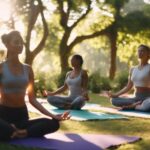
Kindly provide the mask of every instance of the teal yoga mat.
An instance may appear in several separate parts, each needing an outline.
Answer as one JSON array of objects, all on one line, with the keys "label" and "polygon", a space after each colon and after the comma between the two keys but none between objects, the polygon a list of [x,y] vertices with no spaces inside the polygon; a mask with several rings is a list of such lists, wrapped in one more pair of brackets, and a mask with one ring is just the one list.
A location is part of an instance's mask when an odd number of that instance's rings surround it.
[{"label": "teal yoga mat", "polygon": [[[96,112],[85,110],[68,110],[70,111],[71,119],[72,120],[84,121],[89,120],[100,120],[115,119],[123,119],[128,118],[122,115],[112,114],[101,112]],[[57,114],[63,113],[66,110],[63,110],[55,108],[50,108],[52,107],[48,104],[43,104],[44,107],[52,113]]]},{"label": "teal yoga mat", "polygon": [[[117,119],[126,119],[128,118],[122,115],[117,114],[113,114],[102,112],[97,112],[95,111],[99,109],[99,106],[96,104],[86,104],[82,110],[69,110],[70,112],[71,118],[69,119],[74,120],[80,121],[93,120],[100,120]],[[57,109],[57,108],[50,105],[50,104],[43,102],[45,103],[41,103],[46,109],[52,113],[57,114],[63,113],[66,110]],[[38,110],[34,108],[31,104],[27,103],[27,107],[29,112],[33,112],[36,113],[41,114]],[[94,109],[95,108],[97,109]]]}]

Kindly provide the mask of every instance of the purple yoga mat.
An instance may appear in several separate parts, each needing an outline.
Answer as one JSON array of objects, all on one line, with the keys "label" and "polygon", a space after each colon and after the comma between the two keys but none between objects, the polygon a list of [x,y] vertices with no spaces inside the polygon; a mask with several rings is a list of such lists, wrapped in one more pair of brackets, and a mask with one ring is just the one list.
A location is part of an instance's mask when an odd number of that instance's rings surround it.
[{"label": "purple yoga mat", "polygon": [[18,139],[10,141],[10,144],[19,145],[21,145],[27,147],[31,147],[47,149],[52,150],[100,150],[105,149],[112,146],[115,146],[127,143],[134,142],[140,139],[139,137],[132,137],[119,135],[105,135],[87,134],[74,134],[70,133],[66,134],[56,133],[52,133],[54,134],[49,134],[42,138],[36,138]]}]

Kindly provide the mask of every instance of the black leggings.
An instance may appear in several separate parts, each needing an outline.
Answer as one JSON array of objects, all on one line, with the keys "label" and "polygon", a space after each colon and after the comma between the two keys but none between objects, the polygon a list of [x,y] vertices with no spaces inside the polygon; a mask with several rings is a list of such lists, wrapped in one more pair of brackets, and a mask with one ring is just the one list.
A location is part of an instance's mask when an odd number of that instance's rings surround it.
[{"label": "black leggings", "polygon": [[40,137],[46,134],[54,132],[58,130],[59,128],[59,121],[54,119],[41,118],[32,120],[29,120],[28,114],[26,106],[21,108],[13,108],[0,105],[0,140],[2,141],[9,140],[12,134],[15,130],[12,126],[11,124],[13,124],[19,129],[26,129],[28,137]]}]

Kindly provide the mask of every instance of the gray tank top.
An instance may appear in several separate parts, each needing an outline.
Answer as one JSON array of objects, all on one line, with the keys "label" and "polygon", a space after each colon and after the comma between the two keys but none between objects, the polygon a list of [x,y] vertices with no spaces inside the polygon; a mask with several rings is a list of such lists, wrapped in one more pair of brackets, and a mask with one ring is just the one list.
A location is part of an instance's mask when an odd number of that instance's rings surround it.
[{"label": "gray tank top", "polygon": [[82,85],[81,87],[82,81],[82,69],[80,73],[77,77],[73,78],[70,78],[69,74],[66,79],[66,83],[69,89],[69,96],[74,97],[80,96],[82,93]]},{"label": "gray tank top", "polygon": [[12,74],[9,68],[7,63],[5,63],[7,62],[3,63],[2,67],[2,71],[1,86],[2,84],[1,88],[2,92],[7,93],[25,93],[29,82],[29,73],[27,65],[23,64],[23,74],[17,75]]}]

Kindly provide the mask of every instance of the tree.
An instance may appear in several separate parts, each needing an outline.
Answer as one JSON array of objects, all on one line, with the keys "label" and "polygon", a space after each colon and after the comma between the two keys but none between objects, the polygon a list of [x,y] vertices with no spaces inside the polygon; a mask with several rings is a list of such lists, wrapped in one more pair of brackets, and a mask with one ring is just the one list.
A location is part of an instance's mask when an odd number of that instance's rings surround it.
[{"label": "tree", "polygon": [[[111,5],[112,8],[113,6],[113,12],[112,12],[114,20],[107,26],[104,26],[103,29],[101,29],[94,31],[91,34],[78,36],[69,44],[68,43],[72,31],[76,28],[79,23],[86,19],[87,16],[89,15],[93,8],[92,6],[94,1],[88,0],[85,1],[85,5],[84,6],[86,9],[85,13],[83,13],[80,17],[76,18],[76,20],[70,27],[68,24],[72,10],[73,11],[75,15],[75,11],[79,11],[78,10],[83,2],[80,2],[80,5],[78,1],[76,3],[72,1],[67,0],[65,1],[61,1],[57,0],[60,16],[60,25],[63,27],[64,31],[61,42],[60,43],[60,47],[59,51],[61,64],[61,72],[62,74],[68,70],[68,56],[69,58],[71,52],[75,45],[79,44],[80,43],[85,40],[93,38],[104,35],[107,36],[110,41],[110,52],[111,56],[110,61],[110,68],[109,75],[110,79],[113,79],[115,75],[116,67],[116,63],[117,43],[117,36],[119,25],[121,18],[121,9],[123,8],[124,4],[128,2],[128,0],[118,1],[120,0],[106,0],[103,4],[99,2],[96,3],[100,5],[100,9],[102,9],[104,5]],[[64,8],[67,6],[67,9]]]},{"label": "tree", "polygon": [[108,34],[107,35],[107,36],[110,41],[110,64],[109,77],[110,79],[114,79],[116,70],[116,60],[117,50],[117,46],[118,32],[121,21],[122,16],[121,15],[121,10],[123,7],[128,1],[129,0],[121,0],[123,1],[115,0],[106,0],[105,2],[106,6],[107,4],[113,7],[114,10],[113,14],[114,18],[114,22],[110,25],[110,29]]},{"label": "tree", "polygon": [[[149,28],[149,17],[144,15],[144,14],[136,12],[130,12],[125,14],[123,11],[125,4],[130,1],[128,0],[106,0],[102,3],[97,0],[97,5],[99,5],[99,9],[102,10],[109,12],[113,15],[113,21],[111,21],[107,26],[103,25],[103,28],[98,28],[100,29],[96,30],[97,27],[95,29],[92,33],[84,35],[78,35],[69,43],[71,33],[75,30],[80,23],[80,27],[81,26],[81,22],[85,21],[90,14],[93,10],[94,7],[92,7],[95,1],[90,0],[82,1],[73,1],[67,0],[63,1],[57,0],[58,8],[60,16],[60,25],[62,26],[63,30],[63,34],[59,49],[60,58],[61,66],[61,73],[63,74],[67,71],[68,67],[68,57],[69,57],[74,46],[80,43],[85,40],[93,38],[100,36],[107,36],[110,42],[110,63],[109,76],[111,80],[115,77],[116,67],[117,44],[118,38],[118,32],[127,32],[131,34],[134,32],[134,31],[136,27],[136,33],[139,32],[144,29],[145,30]],[[74,16],[75,20],[71,25],[69,25],[70,21]],[[136,23],[132,28],[130,27],[134,24],[129,25],[131,21]],[[134,15],[140,16],[141,14],[140,19]],[[100,27],[100,22],[96,24]],[[147,23],[144,26],[143,22]],[[105,7],[103,6],[107,6],[107,10]],[[93,24],[94,26],[94,22],[93,20]],[[83,8],[85,9],[80,9]]]},{"label": "tree", "polygon": [[[46,40],[48,36],[48,28],[46,20],[44,14],[44,8],[43,4],[41,0],[20,0],[22,1],[18,0],[14,3],[14,13],[12,17],[12,21],[14,21],[16,17],[21,18],[26,25],[27,27],[25,35],[26,33],[26,35],[24,43],[25,45],[25,63],[32,65],[34,59],[42,50],[45,45]],[[41,23],[42,21],[43,30],[43,34],[39,42],[36,47],[32,50],[31,49],[31,43],[32,35],[32,31],[35,30],[36,24],[36,23],[40,17]],[[14,25],[13,26],[15,29]]]},{"label": "tree", "polygon": [[[93,8],[92,7],[92,2],[91,0],[79,1],[73,1],[67,0],[61,1],[63,0],[57,0],[58,8],[60,16],[60,25],[61,25],[63,29],[63,33],[62,38],[60,42],[59,52],[61,65],[61,74],[63,75],[67,71],[69,67],[68,62],[68,57],[70,56],[71,52],[74,47],[75,46],[85,40],[97,37],[101,35],[103,35],[107,34],[110,29],[110,26],[108,26],[104,28],[94,32],[87,35],[82,35],[80,36],[78,35],[69,43],[70,38],[71,34],[76,27],[84,20],[85,20],[88,15],[89,15]],[[70,20],[73,19],[74,19],[72,24],[70,26]]]},{"label": "tree", "polygon": [[109,75],[110,79],[113,79],[115,77],[116,67],[116,57],[117,51],[118,33],[120,32],[124,32],[124,34],[129,34],[134,35],[142,31],[146,31],[145,32],[150,29],[150,20],[149,13],[144,13],[144,10],[137,10],[126,12],[126,14],[124,13],[123,12],[124,7],[127,2],[129,2],[129,0],[121,0],[123,1],[117,0],[105,0],[105,4],[111,5],[115,10],[114,13],[114,22],[112,23],[110,33],[109,32],[108,37],[110,40],[111,57],[110,66],[110,70]]}]

